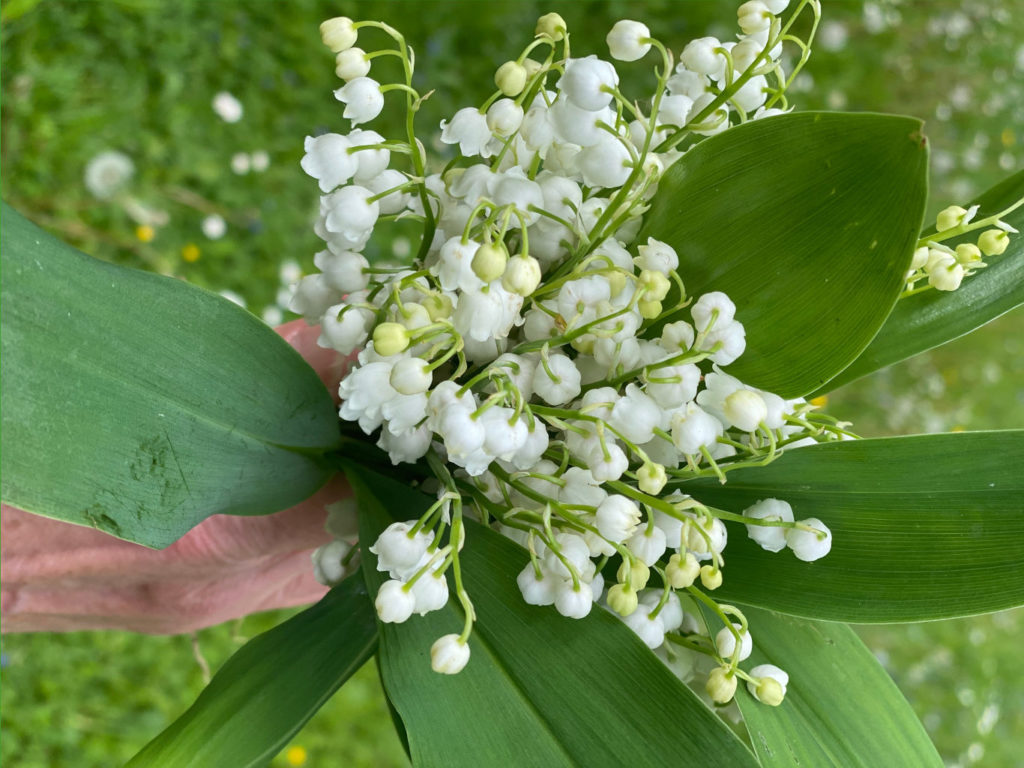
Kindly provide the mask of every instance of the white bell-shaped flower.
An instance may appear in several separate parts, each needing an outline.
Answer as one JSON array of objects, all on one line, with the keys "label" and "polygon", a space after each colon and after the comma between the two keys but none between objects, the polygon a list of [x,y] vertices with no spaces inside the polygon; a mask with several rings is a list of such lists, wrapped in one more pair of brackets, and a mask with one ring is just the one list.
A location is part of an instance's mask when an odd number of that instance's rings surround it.
[{"label": "white bell-shaped flower", "polygon": [[[358,149],[351,154],[358,162],[358,168],[354,175],[354,179],[357,184],[364,185],[370,180],[376,178],[387,168],[390,161],[390,151],[384,148]],[[355,129],[348,134],[348,139],[353,147],[381,145],[385,142],[385,137],[373,130]]]},{"label": "white bell-shaped flower", "polygon": [[[743,516],[752,519],[780,522],[793,522],[794,518],[791,506],[786,501],[770,498],[761,500],[743,511]],[[752,525],[746,525],[748,536],[764,549],[770,552],[778,552],[787,546],[787,533],[790,529],[783,527]]]},{"label": "white bell-shaped flower", "polygon": [[427,571],[409,588],[415,603],[413,612],[421,616],[433,611],[439,610],[447,604],[449,596],[449,590],[447,582],[443,574]]},{"label": "white bell-shaped flower", "polygon": [[377,202],[369,202],[372,193],[364,187],[352,185],[340,189],[330,194],[326,201],[328,208],[326,219],[326,227],[329,232],[339,234],[351,241],[358,241],[371,233],[379,215],[379,207]]},{"label": "white bell-shaped flower", "polygon": [[416,607],[416,600],[403,582],[395,580],[390,580],[383,583],[378,591],[375,601],[375,606],[378,616],[383,623],[402,623],[410,617]]},{"label": "white bell-shaped flower", "polygon": [[383,108],[384,100],[379,83],[374,79],[367,77],[359,77],[350,81],[343,87],[334,91],[335,98],[346,105],[343,116],[351,120],[354,126],[367,122],[377,117]]},{"label": "white bell-shaped flower", "polygon": [[593,593],[589,585],[582,582],[575,588],[572,581],[568,580],[556,588],[554,603],[556,610],[562,615],[569,618],[580,619],[588,615],[593,605]]},{"label": "white bell-shaped flower", "polygon": [[366,342],[373,319],[372,313],[343,303],[329,308],[324,314],[321,320],[321,332],[317,342],[318,346],[333,349],[344,355],[349,355]]},{"label": "white bell-shaped flower", "polygon": [[[727,659],[731,657],[736,650],[737,646],[736,635],[727,627],[723,627],[715,636],[715,646],[720,656]],[[734,622],[733,626],[740,636],[738,660],[742,661],[749,657],[753,649],[752,637],[749,630],[743,631],[740,624]]]},{"label": "white bell-shaped flower", "polygon": [[708,448],[716,443],[718,437],[725,433],[722,423],[712,415],[705,411],[696,404],[691,402],[682,410],[675,413],[672,419],[672,435],[673,443],[682,454],[690,456],[699,455],[701,448]]},{"label": "white bell-shaped flower", "polygon": [[414,463],[427,454],[433,439],[432,431],[424,424],[405,431],[395,433],[389,428],[381,431],[377,444],[381,449],[387,452],[393,465],[404,463]]},{"label": "white bell-shaped flower", "polygon": [[538,365],[534,373],[533,382],[533,390],[543,401],[550,405],[563,405],[579,395],[581,388],[580,373],[572,359],[561,353],[553,353],[548,356],[546,364],[542,363]]},{"label": "white bell-shaped flower", "polygon": [[350,294],[365,289],[369,282],[369,262],[360,254],[350,251],[343,251],[336,253],[326,250],[318,253],[314,256],[314,263],[323,274],[325,280],[330,287],[345,294]]},{"label": "white bell-shaped flower", "polygon": [[514,99],[504,98],[498,100],[491,105],[485,116],[488,128],[495,137],[506,138],[515,133],[520,127],[524,119],[524,110]]},{"label": "white bell-shaped flower", "polygon": [[344,136],[332,132],[316,137],[306,137],[304,147],[305,153],[300,164],[303,170],[310,176],[318,180],[321,191],[327,193],[350,180],[358,168],[358,159],[347,151],[353,144]]},{"label": "white bell-shaped flower", "polygon": [[517,583],[526,603],[530,605],[542,606],[554,604],[556,590],[561,584],[561,580],[552,574],[546,573],[542,569],[539,578],[533,564],[528,562],[517,578]]},{"label": "white bell-shaped flower", "polygon": [[632,170],[632,160],[629,152],[622,141],[606,133],[600,141],[583,149],[577,159],[579,169],[587,186],[597,188],[616,188],[622,186],[627,180]]},{"label": "white bell-shaped flower", "polygon": [[556,86],[570,102],[581,109],[594,112],[607,106],[613,97],[609,90],[617,87],[619,79],[614,67],[611,63],[601,60],[594,54],[581,59],[570,59],[566,64],[564,73]]},{"label": "white bell-shaped flower", "polygon": [[612,58],[625,62],[635,61],[643,57],[651,48],[650,31],[647,26],[639,22],[627,20],[620,20],[613,26],[606,39]]},{"label": "white bell-shaped flower", "polygon": [[614,543],[622,543],[632,536],[641,520],[641,513],[639,507],[631,500],[619,494],[610,494],[599,505],[596,512],[596,525],[602,537]]},{"label": "white bell-shaped flower", "polygon": [[431,666],[433,671],[443,674],[456,674],[462,670],[468,662],[470,657],[470,649],[468,643],[461,640],[457,634],[450,634],[440,637],[431,647]]},{"label": "white bell-shaped flower", "polygon": [[458,144],[461,153],[466,157],[479,156],[486,158],[491,154],[487,147],[492,137],[491,131],[488,125],[486,116],[473,106],[458,110],[450,122],[441,121],[441,141],[446,144]]},{"label": "white bell-shaped flower", "polygon": [[653,617],[649,614],[654,610],[650,605],[639,604],[635,611],[622,618],[623,622],[638,635],[643,642],[651,649],[655,649],[663,645],[665,637],[665,626],[659,614]]},{"label": "white bell-shaped flower", "polygon": [[703,37],[694,40],[687,44],[680,55],[680,63],[692,72],[703,75],[718,77],[724,70],[727,62],[724,56],[716,50],[723,46],[718,39],[713,37]]},{"label": "white bell-shaped flower", "polygon": [[802,525],[812,527],[816,531],[810,531],[793,528],[787,530],[786,537],[787,544],[797,558],[806,562],[813,562],[828,554],[831,548],[832,536],[830,529],[817,518],[809,518],[798,522]]}]

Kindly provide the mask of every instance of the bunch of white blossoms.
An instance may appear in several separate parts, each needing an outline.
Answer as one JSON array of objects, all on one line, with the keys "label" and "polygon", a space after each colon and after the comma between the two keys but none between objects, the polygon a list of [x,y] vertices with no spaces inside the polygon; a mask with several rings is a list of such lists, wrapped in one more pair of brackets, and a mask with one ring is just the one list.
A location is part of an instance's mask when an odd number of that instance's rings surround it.
[{"label": "bunch of white blossoms", "polygon": [[[776,668],[738,669],[752,645],[743,614],[707,596],[722,583],[727,520],[743,523],[759,546],[810,561],[828,553],[832,535],[816,518],[798,521],[785,501],[765,499],[739,515],[709,507],[673,488],[678,481],[768,463],[787,447],[847,437],[845,425],[816,412],[815,407],[746,385],[723,370],[745,352],[745,329],[729,296],[717,291],[689,297],[674,247],[650,237],[636,242],[643,214],[665,170],[682,155],[681,145],[786,108],[782,47],[797,14],[818,4],[805,0],[783,21],[787,0],[753,1],[740,6],[737,42],[701,38],[684,47],[678,60],[637,21],[617,22],[606,39],[613,59],[633,62],[654,50],[660,55],[653,91],[633,100],[621,94],[615,65],[594,55],[572,56],[565,21],[555,13],[540,18],[534,39],[518,57],[497,68],[495,93],[480,107],[466,107],[441,124],[441,140],[460,152],[441,172],[427,173],[422,145],[412,133],[413,117],[424,99],[412,86],[413,57],[402,35],[384,23],[331,19],[321,29],[347,85],[336,92],[354,126],[375,117],[388,90],[404,95],[410,135],[392,140],[366,129],[308,138],[302,165],[323,191],[315,230],[327,245],[314,259],[321,272],[302,278],[291,307],[322,328],[319,344],[356,358],[340,386],[341,417],[375,438],[395,464],[423,461],[438,481],[437,500],[420,519],[391,525],[369,549],[388,578],[375,597],[380,620],[397,623],[444,606],[449,598],[448,569],[467,618],[463,633],[442,636],[431,651],[435,671],[457,673],[468,661],[473,608],[457,567],[468,513],[526,548],[518,585],[528,604],[551,605],[564,616],[582,619],[598,604],[616,613],[685,680],[706,672],[708,696],[719,705],[730,701],[740,677],[768,704],[781,702],[787,678]],[[377,225],[400,218],[422,222],[424,235],[418,258],[408,267],[373,267],[361,253]],[[397,53],[406,81],[382,86],[368,76],[373,58]],[[373,54],[354,47],[360,31],[382,30],[396,46]],[[712,640],[699,604],[725,625]],[[402,171],[390,166],[396,157],[409,158]],[[801,42],[800,67],[809,49]]]},{"label": "bunch of white blossoms", "polygon": [[[1005,210],[981,220],[974,221],[980,206],[974,205],[967,209],[955,205],[947,207],[938,214],[934,234],[922,238],[914,252],[910,268],[906,276],[907,285],[903,295],[907,296],[932,288],[943,291],[953,291],[960,287],[964,278],[987,266],[982,258],[1002,255],[1008,247],[1010,235],[1019,231],[1000,219],[1023,204],[1023,199]],[[976,243],[962,242],[954,248],[945,245],[943,241],[991,226],[980,234]],[[919,287],[915,285],[922,280],[927,280],[926,284]]]}]

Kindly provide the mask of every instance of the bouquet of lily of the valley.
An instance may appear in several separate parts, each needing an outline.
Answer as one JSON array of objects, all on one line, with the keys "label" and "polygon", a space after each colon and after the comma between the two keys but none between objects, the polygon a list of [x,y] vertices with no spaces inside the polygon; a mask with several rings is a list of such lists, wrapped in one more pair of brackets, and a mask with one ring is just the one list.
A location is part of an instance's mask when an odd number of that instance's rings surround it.
[{"label": "bouquet of lily of the valley", "polygon": [[[340,424],[325,390],[297,358],[280,354],[271,334],[239,311],[187,287],[125,274],[115,281],[121,300],[144,305],[159,331],[181,339],[172,346],[187,355],[189,323],[177,323],[184,302],[215,318],[226,346],[248,340],[211,364],[209,376],[255,394],[227,404],[215,385],[154,425],[155,443],[131,444],[153,418],[153,408],[131,409],[110,455],[75,456],[97,476],[122,484],[86,509],[5,464],[4,500],[159,547],[212,513],[265,514],[307,497],[334,471],[345,471],[356,498],[329,507],[327,529],[337,534],[310,566],[331,590],[326,599],[273,631],[252,641],[179,721],[138,755],[138,765],[186,765],[179,756],[200,753],[217,765],[248,765],[273,755],[319,706],[375,650],[392,712],[414,765],[660,765],[689,760],[729,765],[940,765],[942,763],[895,686],[843,622],[914,621],[989,611],[1024,603],[1020,431],[859,440],[849,422],[823,412],[821,395],[831,388],[974,329],[1023,301],[1024,248],[1015,227],[1024,220],[1024,175],[1018,174],[966,207],[951,206],[921,230],[926,205],[927,143],[918,120],[884,114],[794,113],[786,90],[808,60],[821,9],[815,0],[750,0],[739,7],[737,41],[662,42],[641,21],[621,20],[607,33],[607,51],[582,50],[557,13],[540,17],[533,39],[493,73],[495,91],[483,104],[461,108],[440,125],[441,159],[426,154],[432,127],[415,124],[430,95],[414,87],[415,52],[400,32],[383,22],[328,19],[320,28],[342,83],[335,95],[348,131],[306,137],[302,169],[320,184],[315,230],[325,246],[296,288],[290,308],[320,328],[319,344],[348,360],[340,383]],[[4,233],[5,301],[39,301],[46,272],[20,267],[34,252],[28,227]],[[370,261],[366,246],[412,224],[419,235],[416,257],[409,263]],[[123,475],[124,451],[157,451],[173,442],[174,470]],[[53,456],[53,434],[28,429],[37,394],[24,384],[17,393],[29,448]],[[386,137],[371,128],[388,100],[404,108],[405,134]],[[69,254],[61,257],[85,282],[109,283],[111,272]],[[647,68],[646,85],[636,93],[620,89],[620,68]],[[375,59],[397,58],[404,76],[397,83],[376,80]],[[177,398],[166,386],[128,393],[147,405]],[[11,321],[20,339],[36,333],[29,311]]]}]

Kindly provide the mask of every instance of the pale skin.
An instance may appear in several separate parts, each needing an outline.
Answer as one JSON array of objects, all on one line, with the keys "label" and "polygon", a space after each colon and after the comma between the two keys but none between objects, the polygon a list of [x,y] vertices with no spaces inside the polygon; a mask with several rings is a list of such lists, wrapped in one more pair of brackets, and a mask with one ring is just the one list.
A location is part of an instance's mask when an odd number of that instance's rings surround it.
[{"label": "pale skin", "polygon": [[[117,629],[156,634],[184,633],[259,611],[305,604],[318,600],[327,590],[313,578],[311,551],[332,538],[324,531],[325,506],[351,493],[342,479],[336,477],[310,499],[286,511],[261,517],[212,516],[165,550],[153,550],[115,538],[93,529],[34,515],[3,505],[0,574],[3,632],[69,631],[93,629]],[[317,347],[318,327],[308,327],[301,319],[276,329],[310,363],[333,394],[345,365],[335,352]]]}]

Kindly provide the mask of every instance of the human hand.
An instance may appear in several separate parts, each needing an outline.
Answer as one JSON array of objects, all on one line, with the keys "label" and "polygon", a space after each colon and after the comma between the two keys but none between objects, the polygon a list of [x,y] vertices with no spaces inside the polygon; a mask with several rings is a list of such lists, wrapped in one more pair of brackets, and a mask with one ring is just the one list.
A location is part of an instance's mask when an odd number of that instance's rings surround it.
[{"label": "human hand", "polygon": [[[3,506],[0,572],[4,632],[63,631],[90,629],[120,629],[157,634],[184,633],[259,611],[305,604],[319,599],[327,590],[314,579],[310,556],[313,548],[332,540],[324,528],[326,505],[351,494],[345,481],[338,475],[306,502],[274,515],[248,517],[213,515],[165,550],[152,550],[90,528],[50,519]],[[310,328],[302,320],[283,325],[277,330],[311,364],[333,394],[345,366],[336,353],[316,346],[319,327]]]}]

